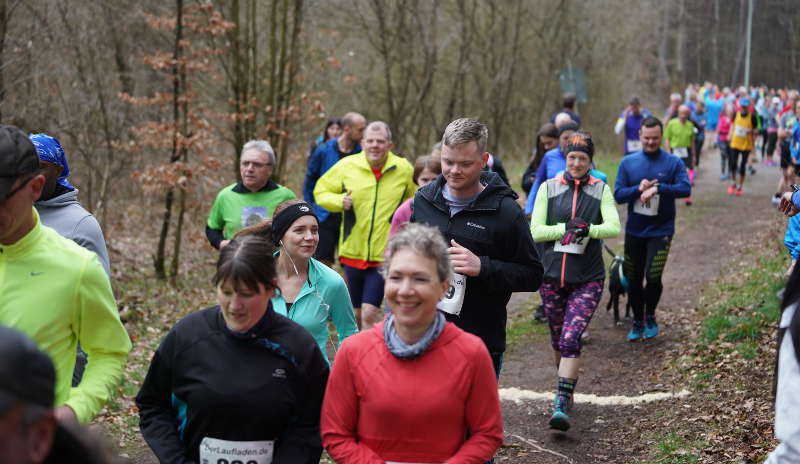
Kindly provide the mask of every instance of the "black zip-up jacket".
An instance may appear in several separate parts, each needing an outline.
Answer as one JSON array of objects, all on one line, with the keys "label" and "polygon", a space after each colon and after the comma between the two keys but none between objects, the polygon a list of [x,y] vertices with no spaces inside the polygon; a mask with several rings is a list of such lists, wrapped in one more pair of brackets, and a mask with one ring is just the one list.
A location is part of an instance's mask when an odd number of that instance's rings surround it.
[{"label": "black zip-up jacket", "polygon": [[471,204],[451,218],[443,194],[445,179],[440,175],[435,181],[420,189],[414,198],[412,222],[424,223],[437,227],[443,234],[448,243],[453,239],[479,257],[482,263],[479,276],[467,278],[466,292],[460,316],[446,316],[464,330],[480,337],[492,354],[505,351],[507,305],[512,292],[534,292],[540,287],[543,272],[524,213],[516,202],[517,195],[494,173],[483,173],[481,175],[481,183],[485,185],[484,189]]},{"label": "black zip-up jacket", "polygon": [[270,303],[266,314],[251,332],[252,338],[245,338],[233,334],[227,327],[218,306],[192,313],[177,323],[164,339],[155,354],[136,401],[140,411],[140,427],[144,438],[162,463],[199,463],[199,446],[204,437],[235,441],[275,440],[273,464],[310,464],[319,462],[322,450],[319,428],[319,416],[329,369],[315,341],[303,327],[274,312]]}]

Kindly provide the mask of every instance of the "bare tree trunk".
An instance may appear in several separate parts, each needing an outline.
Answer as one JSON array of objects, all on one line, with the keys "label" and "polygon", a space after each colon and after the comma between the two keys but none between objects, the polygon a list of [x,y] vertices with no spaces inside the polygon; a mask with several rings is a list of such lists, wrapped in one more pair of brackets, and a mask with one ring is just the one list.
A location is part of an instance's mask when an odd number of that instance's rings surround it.
[{"label": "bare tree trunk", "polygon": [[6,93],[4,76],[5,74],[5,43],[8,21],[6,0],[0,0],[0,122],[3,118],[3,114],[2,110],[5,99]]},{"label": "bare tree trunk", "polygon": [[719,41],[720,19],[720,9],[719,0],[713,0],[713,32],[711,38],[711,46],[712,50],[711,57],[712,61],[711,68],[711,75],[714,81],[715,82],[719,82],[720,75],[719,64]]},{"label": "bare tree trunk", "polygon": [[736,57],[731,79],[731,87],[736,86],[739,81],[740,70],[744,57],[746,41],[745,42],[744,37],[746,26],[746,13],[747,7],[746,0],[740,0],[739,15],[736,37],[738,42]]},{"label": "bare tree trunk", "polygon": [[678,8],[677,21],[678,25],[676,41],[676,71],[678,79],[682,84],[686,82],[686,39],[687,31],[686,24],[685,5],[684,0],[678,0]]},{"label": "bare tree trunk", "polygon": [[664,99],[666,93],[669,93],[671,84],[670,81],[668,68],[669,54],[670,25],[671,13],[670,2],[665,2],[661,5],[663,9],[661,19],[659,30],[658,61],[658,72],[657,70],[658,87],[661,92],[660,98]]},{"label": "bare tree trunk", "polygon": [[[173,133],[172,154],[170,158],[171,163],[177,162],[180,158],[178,135],[180,120],[180,76],[179,62],[182,54],[183,10],[183,0],[176,0],[176,8],[177,12],[175,38],[173,56],[174,63],[172,72],[173,78]],[[171,219],[174,199],[174,187],[168,187],[165,198],[163,218],[156,255],[154,259],[154,267],[158,278],[166,279],[165,258],[165,252]]]}]

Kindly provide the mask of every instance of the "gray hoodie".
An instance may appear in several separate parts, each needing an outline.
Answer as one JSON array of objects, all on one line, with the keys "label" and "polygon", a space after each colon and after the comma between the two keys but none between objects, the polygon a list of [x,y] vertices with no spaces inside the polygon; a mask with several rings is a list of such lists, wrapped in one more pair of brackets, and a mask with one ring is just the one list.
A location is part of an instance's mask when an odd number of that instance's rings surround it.
[{"label": "gray hoodie", "polygon": [[60,235],[75,242],[81,246],[96,253],[106,273],[110,276],[110,270],[108,254],[103,234],[99,224],[93,215],[83,208],[77,201],[77,189],[44,201],[39,201],[34,204],[39,214],[41,223],[56,230]]}]

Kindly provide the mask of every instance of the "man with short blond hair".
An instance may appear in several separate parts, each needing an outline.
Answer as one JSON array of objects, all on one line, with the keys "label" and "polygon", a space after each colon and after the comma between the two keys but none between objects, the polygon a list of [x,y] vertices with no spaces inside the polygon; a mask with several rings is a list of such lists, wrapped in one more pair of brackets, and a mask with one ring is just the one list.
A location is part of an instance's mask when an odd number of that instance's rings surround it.
[{"label": "man with short blond hair", "polygon": [[420,189],[415,196],[412,222],[424,223],[438,228],[450,246],[449,251],[456,278],[465,283],[463,302],[446,305],[448,319],[466,331],[475,334],[483,340],[492,358],[496,374],[499,379],[506,343],[507,304],[512,292],[532,292],[537,290],[541,282],[543,270],[533,243],[526,217],[516,201],[517,196],[495,173],[483,172],[489,156],[486,150],[489,129],[475,118],[461,118],[450,123],[443,134],[441,151],[442,174],[437,180]]}]

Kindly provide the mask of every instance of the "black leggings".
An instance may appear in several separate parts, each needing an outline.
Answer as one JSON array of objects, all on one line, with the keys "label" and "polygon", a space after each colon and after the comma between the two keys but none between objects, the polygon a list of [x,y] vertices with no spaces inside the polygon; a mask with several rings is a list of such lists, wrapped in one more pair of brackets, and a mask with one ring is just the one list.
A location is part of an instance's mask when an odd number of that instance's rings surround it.
[{"label": "black leggings", "polygon": [[762,147],[762,157],[772,157],[774,153],[776,147],[777,139],[777,132],[766,132],[764,137],[764,141]]},{"label": "black leggings", "polygon": [[747,163],[750,151],[743,151],[731,148],[729,150],[729,167],[732,179],[737,173],[742,177],[745,177],[746,171]]},{"label": "black leggings", "polygon": [[[645,238],[625,235],[624,252],[625,256],[624,267],[625,274],[629,282],[629,296],[634,315],[634,320],[643,321],[645,316],[654,316],[663,288],[661,278],[667,259],[671,243],[672,236]],[[643,285],[645,277],[647,278],[646,286]]]}]

